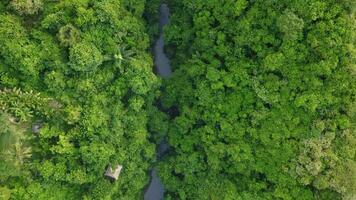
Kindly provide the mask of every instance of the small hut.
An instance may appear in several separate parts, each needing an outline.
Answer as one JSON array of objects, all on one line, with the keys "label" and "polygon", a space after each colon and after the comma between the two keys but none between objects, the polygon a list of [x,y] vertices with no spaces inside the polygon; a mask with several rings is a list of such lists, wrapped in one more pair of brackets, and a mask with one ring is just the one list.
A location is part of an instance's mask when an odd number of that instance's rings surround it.
[{"label": "small hut", "polygon": [[117,165],[117,167],[113,170],[111,166],[108,167],[105,173],[105,176],[110,178],[116,181],[117,180],[118,180],[120,174],[122,169],[122,166],[121,165]]}]

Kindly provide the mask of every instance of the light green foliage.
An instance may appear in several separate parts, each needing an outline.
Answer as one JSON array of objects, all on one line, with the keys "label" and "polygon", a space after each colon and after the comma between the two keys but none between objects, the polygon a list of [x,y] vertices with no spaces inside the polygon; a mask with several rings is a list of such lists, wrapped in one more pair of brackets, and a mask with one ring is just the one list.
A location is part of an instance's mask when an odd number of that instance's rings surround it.
[{"label": "light green foliage", "polygon": [[11,3],[12,8],[22,15],[31,15],[36,14],[42,9],[43,5],[43,4],[42,0],[11,0],[10,5]]},{"label": "light green foliage", "polygon": [[20,131],[16,128],[14,120],[14,118],[13,118],[7,114],[0,112],[0,120],[1,122],[0,127],[1,133],[0,138],[1,136],[0,145],[0,151],[2,152],[8,150],[13,143],[15,143],[15,142],[19,136]]},{"label": "light green foliage", "polygon": [[[334,166],[336,161],[336,156],[331,152],[331,142],[334,140],[335,136],[333,133],[327,133],[323,138],[317,139],[309,139],[303,143],[301,155],[298,156],[298,165],[296,169],[297,174],[302,177],[300,181],[304,184],[310,184],[317,175],[321,174],[323,167],[324,162],[328,162],[327,165]],[[319,189],[324,189],[323,187]]]},{"label": "light green foliage", "polygon": [[299,18],[293,13],[287,10],[288,11],[285,11],[283,15],[279,16],[279,17],[277,20],[277,25],[280,31],[285,35],[285,39],[290,40],[294,40],[298,38],[298,36],[301,36],[304,24],[303,20]]},{"label": "light green foliage", "polygon": [[33,89],[38,82],[39,77],[38,76],[39,70],[43,68],[43,66],[40,60],[41,58],[41,49],[33,42],[28,39],[28,35],[24,27],[22,27],[21,22],[18,17],[11,15],[0,14],[0,21],[2,22],[0,25],[0,54],[2,58],[0,71],[1,75],[1,83],[9,87],[15,87],[20,85],[29,90]]},{"label": "light green foliage", "polygon": [[11,191],[12,190],[10,190],[6,187],[0,187],[0,197],[2,200],[6,200],[10,199]]},{"label": "light green foliage", "polygon": [[[320,138],[315,138],[304,141],[299,155],[297,160],[296,171],[299,181],[306,185],[312,185],[319,189],[332,189],[342,194],[345,199],[353,199],[356,195],[356,190],[354,186],[356,185],[356,177],[355,173],[356,167],[356,161],[354,160],[355,152],[354,147],[356,144],[355,135],[346,130],[336,142],[335,139],[335,134],[331,133],[327,133]],[[341,150],[340,152],[340,148],[349,150],[347,152]]]},{"label": "light green foliage", "polygon": [[8,178],[13,177],[19,176],[24,173],[21,171],[23,168],[25,163],[31,156],[31,147],[25,144],[28,139],[25,134],[26,124],[17,122],[16,123],[15,118],[8,114],[1,111],[0,112],[0,161],[1,159],[0,166],[0,182],[5,182]]},{"label": "light green foliage", "polygon": [[20,89],[15,88],[13,89],[6,89],[0,90],[0,108],[3,112],[7,112],[12,114],[21,121],[27,121],[35,115],[49,116],[53,112],[50,106],[50,99],[41,96],[40,93],[36,93],[32,91],[26,92],[21,91]]},{"label": "light green foliage", "polygon": [[29,147],[24,146],[21,142],[16,142],[12,147],[3,153],[4,158],[5,156],[5,161],[12,163],[16,166],[20,166],[24,164],[25,160],[30,158],[31,156],[31,148]]},{"label": "light green foliage", "polygon": [[82,42],[82,43],[75,44],[70,50],[70,55],[69,57],[70,61],[70,65],[75,71],[82,72],[92,72],[96,70],[98,66],[102,64],[103,60],[103,57],[101,53],[94,44]]}]

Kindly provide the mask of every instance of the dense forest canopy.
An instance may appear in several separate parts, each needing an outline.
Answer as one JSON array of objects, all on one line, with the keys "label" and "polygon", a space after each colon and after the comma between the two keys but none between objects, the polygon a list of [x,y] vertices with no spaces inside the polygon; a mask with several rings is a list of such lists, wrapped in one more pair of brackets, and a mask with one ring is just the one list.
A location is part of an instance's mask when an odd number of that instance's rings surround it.
[{"label": "dense forest canopy", "polygon": [[168,135],[171,151],[160,164],[160,172],[167,189],[167,199],[338,199],[342,198],[351,200],[356,198],[355,125],[355,55],[352,51],[355,43],[354,35],[355,31],[353,9],[354,1],[314,0],[310,1],[290,0],[209,0],[183,0],[179,1],[169,0],[172,11],[171,24],[166,30],[167,50],[173,60],[174,76],[164,87],[162,104],[165,109],[176,109],[178,113],[171,121]]},{"label": "dense forest canopy", "polygon": [[[15,0],[0,2],[0,80],[1,136],[0,189],[1,199],[8,199],[11,192],[11,199],[137,199],[141,197],[142,190],[149,181],[148,170],[154,158],[155,146],[148,139],[147,125],[149,113],[156,111],[152,106],[160,81],[152,72],[152,59],[148,50],[150,43],[142,16],[145,5],[145,1],[134,1],[104,0],[100,1],[84,0],[69,1]],[[121,164],[123,168],[119,181],[112,183],[103,176],[107,166]],[[35,134],[32,129],[35,123],[42,128]]]},{"label": "dense forest canopy", "polygon": [[[149,170],[155,165],[166,189],[165,199],[259,200],[272,199],[356,200],[356,121],[355,4],[353,0],[101,0],[1,0],[0,5],[0,200],[14,200],[141,199],[149,181]],[[168,3],[172,14],[170,24],[164,28],[166,51],[173,67],[173,77],[164,81],[154,73],[152,47],[158,36],[159,6],[163,2]],[[171,147],[161,160],[156,159],[156,145],[165,138]],[[104,176],[107,168],[122,165],[118,181]]]}]

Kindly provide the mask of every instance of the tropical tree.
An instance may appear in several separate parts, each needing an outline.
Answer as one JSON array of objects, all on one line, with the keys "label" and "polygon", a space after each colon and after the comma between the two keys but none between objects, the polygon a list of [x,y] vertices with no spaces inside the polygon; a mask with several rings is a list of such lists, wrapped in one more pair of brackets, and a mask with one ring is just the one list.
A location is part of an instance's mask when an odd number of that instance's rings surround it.
[{"label": "tropical tree", "polygon": [[0,90],[0,110],[11,114],[15,117],[20,121],[27,121],[36,114],[39,115],[49,116],[52,111],[50,104],[50,99],[42,96],[40,93],[35,93],[33,90],[24,92],[18,88],[9,89],[3,88],[5,89]]},{"label": "tropical tree", "polygon": [[70,53],[69,57],[70,61],[70,65],[75,71],[82,72],[92,72],[96,70],[98,66],[102,64],[104,57],[94,44],[86,42],[79,42],[81,43],[74,44],[70,49]]},{"label": "tropical tree", "polygon": [[26,147],[21,141],[18,141],[7,150],[3,153],[5,160],[11,163],[15,166],[18,167],[24,164],[25,160],[31,157],[31,149],[30,147]]},{"label": "tropical tree", "polygon": [[10,4],[14,10],[16,10],[19,14],[24,15],[31,15],[36,14],[42,9],[43,5],[43,1],[41,0],[11,0]]},{"label": "tropical tree", "polygon": [[62,45],[66,47],[71,46],[78,42],[80,38],[80,35],[79,30],[72,25],[70,24],[69,24],[60,28],[58,35],[59,40],[61,44]]}]

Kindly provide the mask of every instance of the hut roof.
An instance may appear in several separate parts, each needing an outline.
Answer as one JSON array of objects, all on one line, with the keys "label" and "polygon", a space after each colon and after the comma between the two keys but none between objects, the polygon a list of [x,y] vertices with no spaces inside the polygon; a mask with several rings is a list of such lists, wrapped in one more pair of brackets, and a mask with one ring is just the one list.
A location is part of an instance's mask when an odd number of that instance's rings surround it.
[{"label": "hut roof", "polygon": [[121,172],[122,167],[121,165],[117,165],[115,169],[112,169],[112,168],[110,165],[107,169],[105,173],[105,177],[106,176],[115,180],[118,180],[119,176]]}]

